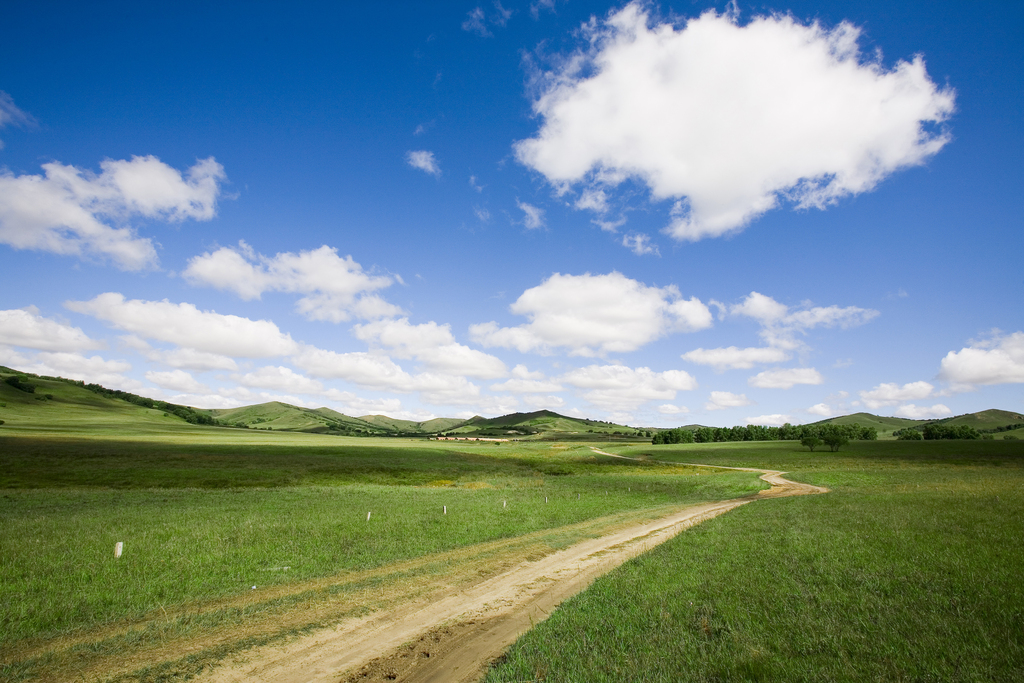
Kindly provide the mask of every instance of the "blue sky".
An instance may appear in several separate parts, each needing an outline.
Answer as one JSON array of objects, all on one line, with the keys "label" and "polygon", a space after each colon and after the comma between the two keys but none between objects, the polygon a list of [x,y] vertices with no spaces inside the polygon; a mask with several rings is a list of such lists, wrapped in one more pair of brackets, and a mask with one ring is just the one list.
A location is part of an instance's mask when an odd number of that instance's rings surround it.
[{"label": "blue sky", "polygon": [[999,407],[1024,412],[1024,279],[1019,258],[1023,203],[1024,9],[999,3],[616,3],[494,0],[478,3],[179,3],[151,8],[133,3],[25,3],[5,9],[0,45],[0,365],[89,381],[199,407],[229,407],[273,400],[412,419],[548,409],[642,426],[802,423],[857,411],[924,419]]}]

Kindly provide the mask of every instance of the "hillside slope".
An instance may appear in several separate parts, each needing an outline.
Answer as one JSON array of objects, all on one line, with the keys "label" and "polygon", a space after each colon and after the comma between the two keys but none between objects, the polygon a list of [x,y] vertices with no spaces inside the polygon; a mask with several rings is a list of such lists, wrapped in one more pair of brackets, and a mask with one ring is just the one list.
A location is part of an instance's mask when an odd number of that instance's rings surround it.
[{"label": "hillside slope", "polygon": [[607,422],[569,417],[547,410],[528,413],[514,413],[494,418],[475,417],[447,432],[457,435],[494,437],[543,439],[570,438],[575,440],[598,439],[604,440],[614,436],[625,437],[646,436],[646,433],[631,427]]},{"label": "hillside slope", "polygon": [[275,401],[230,409],[215,409],[207,411],[212,417],[222,424],[267,430],[317,433],[383,435],[389,431],[366,422],[327,408],[309,409]]},{"label": "hillside slope", "polygon": [[65,433],[69,435],[136,434],[157,434],[177,429],[194,429],[194,426],[159,402],[152,402],[154,407],[133,404],[127,401],[102,395],[88,389],[82,384],[69,380],[28,375],[26,381],[33,391],[21,390],[6,382],[9,377],[27,375],[0,365],[0,419],[5,423],[0,430],[16,430],[22,433],[28,432]]}]

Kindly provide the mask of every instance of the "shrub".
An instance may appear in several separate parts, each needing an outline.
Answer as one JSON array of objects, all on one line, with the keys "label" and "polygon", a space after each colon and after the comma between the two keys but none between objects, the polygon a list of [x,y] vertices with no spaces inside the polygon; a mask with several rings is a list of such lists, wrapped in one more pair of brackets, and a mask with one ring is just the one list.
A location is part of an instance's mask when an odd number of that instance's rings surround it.
[{"label": "shrub", "polygon": [[12,387],[28,393],[35,393],[35,385],[30,384],[25,376],[13,375],[4,379],[4,382]]}]

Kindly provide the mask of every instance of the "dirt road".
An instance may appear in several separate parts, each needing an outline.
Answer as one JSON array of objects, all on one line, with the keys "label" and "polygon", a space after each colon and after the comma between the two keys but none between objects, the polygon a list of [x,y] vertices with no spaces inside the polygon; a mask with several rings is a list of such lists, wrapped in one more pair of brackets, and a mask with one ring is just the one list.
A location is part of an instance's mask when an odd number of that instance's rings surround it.
[{"label": "dirt road", "polygon": [[[497,575],[472,583],[463,583],[455,590],[399,604],[292,641],[286,646],[261,648],[242,661],[228,662],[196,680],[211,683],[271,682],[302,683],[349,681],[399,681],[411,683],[476,681],[489,663],[524,632],[547,617],[561,602],[586,588],[597,577],[689,527],[758,499],[821,493],[827,489],[785,480],[783,472],[745,468],[722,468],[759,472],[771,488],[746,498],[696,505],[645,523],[635,524],[532,560],[526,560]],[[596,453],[613,457],[625,457],[593,449]]]}]

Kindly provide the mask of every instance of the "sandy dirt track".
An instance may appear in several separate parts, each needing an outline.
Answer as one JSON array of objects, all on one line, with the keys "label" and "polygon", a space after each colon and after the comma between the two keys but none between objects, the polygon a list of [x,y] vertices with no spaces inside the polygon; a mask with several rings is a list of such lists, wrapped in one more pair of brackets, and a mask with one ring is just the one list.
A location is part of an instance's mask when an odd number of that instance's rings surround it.
[{"label": "sandy dirt track", "polygon": [[[491,661],[503,652],[517,637],[548,616],[564,600],[585,589],[591,582],[629,559],[673,537],[682,530],[758,499],[822,493],[828,489],[786,480],[783,472],[742,468],[722,468],[759,472],[771,488],[750,497],[695,505],[666,516],[584,541],[534,560],[527,560],[500,574],[442,596],[404,604],[344,622],[281,646],[262,648],[241,661],[227,662],[198,679],[207,683],[275,682],[286,683],[397,681],[411,683],[477,681]],[[613,457],[623,457],[594,449],[596,453]]]}]

